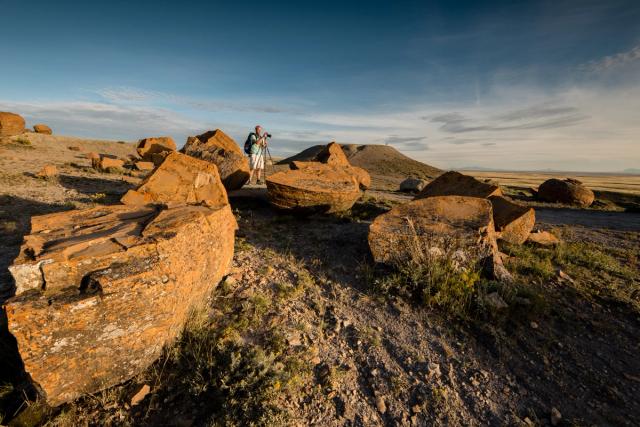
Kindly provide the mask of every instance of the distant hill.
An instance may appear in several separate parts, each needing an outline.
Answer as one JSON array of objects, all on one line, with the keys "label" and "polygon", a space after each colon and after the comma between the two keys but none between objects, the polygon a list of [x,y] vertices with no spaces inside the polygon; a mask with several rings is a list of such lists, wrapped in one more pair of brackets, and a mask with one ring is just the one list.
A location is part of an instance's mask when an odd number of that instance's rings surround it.
[{"label": "distant hill", "polygon": [[[374,187],[396,189],[399,182],[408,177],[415,177],[430,180],[440,175],[443,171],[437,168],[410,158],[401,153],[393,147],[384,145],[367,145],[343,144],[341,145],[351,164],[367,170],[372,176]],[[324,145],[315,145],[291,157],[281,160],[278,164],[288,164],[293,161],[314,161]]]}]

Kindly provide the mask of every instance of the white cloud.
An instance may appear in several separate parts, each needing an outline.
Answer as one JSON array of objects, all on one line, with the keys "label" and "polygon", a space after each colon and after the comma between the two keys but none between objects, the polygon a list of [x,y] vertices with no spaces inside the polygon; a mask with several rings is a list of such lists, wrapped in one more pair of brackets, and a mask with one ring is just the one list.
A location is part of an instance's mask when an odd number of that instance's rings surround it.
[{"label": "white cloud", "polygon": [[[595,86],[588,88],[571,88],[555,93],[546,93],[538,88],[502,87],[496,90],[480,106],[474,103],[418,106],[399,112],[371,114],[335,114],[310,116],[308,120],[316,126],[331,129],[332,137],[342,142],[359,143],[381,143],[388,142],[419,160],[444,168],[458,168],[466,166],[476,166],[522,170],[550,168],[585,171],[615,171],[640,165],[640,121],[636,119],[640,107],[640,86],[609,88]],[[397,142],[418,137],[428,137],[428,150],[411,151]]]},{"label": "white cloud", "polygon": [[620,68],[640,60],[640,45],[637,45],[627,51],[605,57],[599,60],[589,62],[583,65],[581,68],[586,71],[598,73]]}]

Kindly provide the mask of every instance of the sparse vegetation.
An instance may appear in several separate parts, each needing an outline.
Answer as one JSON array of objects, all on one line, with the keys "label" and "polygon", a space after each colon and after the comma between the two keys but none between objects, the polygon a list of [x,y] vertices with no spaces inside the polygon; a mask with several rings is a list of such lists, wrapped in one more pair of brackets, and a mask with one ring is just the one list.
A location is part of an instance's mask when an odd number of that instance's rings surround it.
[{"label": "sparse vegetation", "polygon": [[26,138],[22,137],[19,137],[15,139],[12,141],[16,144],[24,146],[31,146],[32,144],[30,140]]},{"label": "sparse vegetation", "polygon": [[504,245],[503,249],[510,257],[508,264],[524,281],[540,280],[547,281],[557,276],[557,271],[562,270],[575,280],[569,284],[577,290],[593,296],[604,296],[628,303],[640,310],[640,288],[637,250],[612,248],[585,242],[567,242],[552,248],[545,248],[528,245]]},{"label": "sparse vegetation", "polygon": [[373,288],[384,295],[392,293],[409,297],[427,306],[437,307],[451,314],[463,317],[468,314],[484,285],[482,261],[488,254],[485,249],[463,245],[454,239],[447,239],[435,235],[430,238],[414,234],[413,238],[406,239],[411,248],[407,252],[413,256],[407,259],[399,258],[392,262],[394,270],[373,279]]}]

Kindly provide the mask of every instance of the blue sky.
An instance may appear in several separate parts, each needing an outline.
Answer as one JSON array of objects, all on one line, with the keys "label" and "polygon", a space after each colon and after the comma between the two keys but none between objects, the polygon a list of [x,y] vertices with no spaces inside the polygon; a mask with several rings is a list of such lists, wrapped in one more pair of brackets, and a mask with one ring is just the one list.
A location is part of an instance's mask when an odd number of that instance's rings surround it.
[{"label": "blue sky", "polygon": [[56,133],[96,138],[133,140],[148,136],[172,135],[180,145],[189,136],[218,126],[242,142],[250,128],[258,122],[274,134],[271,147],[275,155],[289,155],[313,144],[330,142],[391,144],[409,156],[446,169],[470,166],[526,170],[547,168],[586,171],[616,171],[640,166],[640,1],[442,1],[282,2],[56,1],[0,0],[0,109],[22,113],[29,123],[49,123]]}]

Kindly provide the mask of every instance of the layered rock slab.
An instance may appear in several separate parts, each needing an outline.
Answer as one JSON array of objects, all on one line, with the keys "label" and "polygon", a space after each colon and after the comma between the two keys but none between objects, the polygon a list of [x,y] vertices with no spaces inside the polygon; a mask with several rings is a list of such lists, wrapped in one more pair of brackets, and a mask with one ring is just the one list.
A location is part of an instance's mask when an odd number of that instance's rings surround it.
[{"label": "layered rock slab", "polygon": [[437,252],[444,252],[454,245],[464,251],[466,257],[471,256],[479,260],[491,257],[498,263],[498,253],[491,206],[489,200],[473,197],[451,196],[436,196],[412,201],[396,207],[388,212],[377,217],[370,226],[368,238],[370,250],[376,262],[395,265],[414,260],[418,261],[426,254]]},{"label": "layered rock slab", "polygon": [[535,224],[535,212],[533,208],[517,204],[502,196],[491,196],[489,199],[492,205],[493,211],[494,226],[498,234],[498,238],[505,241],[516,244],[523,244],[529,236]]},{"label": "layered rock slab", "polygon": [[31,234],[26,237],[19,256],[10,269],[17,283],[17,295],[5,303],[9,330],[15,336],[25,369],[52,405],[57,405],[127,380],[146,368],[159,356],[163,346],[169,344],[176,338],[193,306],[202,302],[225,274],[233,257],[234,235],[237,224],[228,204],[217,208],[183,205],[163,210],[156,206],[132,206],[116,205],[33,217]]},{"label": "layered rock slab", "polygon": [[447,196],[452,195],[470,197],[487,198],[491,196],[503,196],[502,192],[499,186],[491,183],[482,182],[470,176],[454,171],[450,171],[441,175],[426,185],[416,197],[417,199],[435,196]]},{"label": "layered rock slab", "polygon": [[359,183],[353,174],[348,172],[343,168],[338,168],[322,164],[276,173],[267,177],[266,182],[269,201],[277,209],[293,211],[301,214],[322,213],[330,213],[344,211],[350,209],[360,196]]},{"label": "layered rock slab", "polygon": [[171,152],[155,170],[152,174],[145,178],[136,190],[130,190],[122,197],[121,202],[125,204],[136,205],[142,205],[150,203],[188,203],[193,204],[202,203],[209,206],[216,207],[228,204],[227,194],[224,187],[222,186],[218,168],[212,163],[194,158],[178,152]]},{"label": "layered rock slab", "polygon": [[247,181],[250,175],[249,162],[237,143],[220,129],[216,129],[194,137],[189,137],[181,152],[193,157],[211,162],[217,166],[224,186],[228,190],[233,190],[241,188]]},{"label": "layered rock slab", "polygon": [[23,117],[17,114],[9,112],[0,112],[0,137],[7,136],[11,136],[18,135],[24,133],[25,129],[25,121]]},{"label": "layered rock slab", "polygon": [[544,182],[539,186],[537,194],[538,198],[544,201],[555,203],[560,203],[574,205],[582,207],[588,207],[594,202],[595,198],[593,191],[584,186],[580,181],[573,179],[568,179],[562,180],[553,178]]}]

